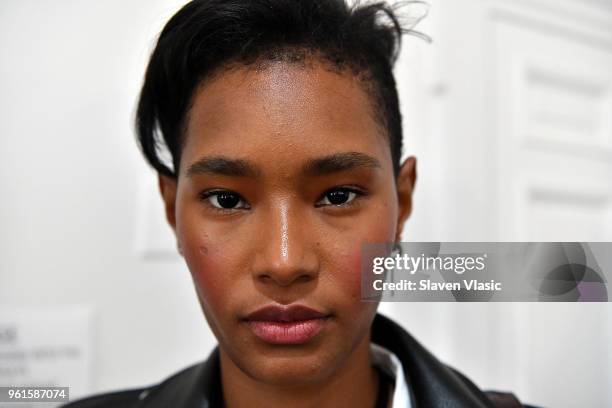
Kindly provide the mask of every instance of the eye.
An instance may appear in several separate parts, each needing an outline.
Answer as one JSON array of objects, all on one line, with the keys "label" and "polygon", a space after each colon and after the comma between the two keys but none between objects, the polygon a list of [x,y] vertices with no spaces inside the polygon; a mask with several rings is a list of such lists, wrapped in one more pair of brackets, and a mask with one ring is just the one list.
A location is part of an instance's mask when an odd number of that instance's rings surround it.
[{"label": "eye", "polygon": [[237,193],[227,190],[214,190],[212,191],[207,191],[201,194],[202,198],[207,200],[213,207],[223,210],[242,209],[248,209],[249,207],[243,198]]},{"label": "eye", "polygon": [[317,203],[317,206],[328,206],[326,205],[340,206],[348,204],[352,202],[357,196],[363,194],[359,191],[354,189],[343,187],[335,188],[327,191]]}]

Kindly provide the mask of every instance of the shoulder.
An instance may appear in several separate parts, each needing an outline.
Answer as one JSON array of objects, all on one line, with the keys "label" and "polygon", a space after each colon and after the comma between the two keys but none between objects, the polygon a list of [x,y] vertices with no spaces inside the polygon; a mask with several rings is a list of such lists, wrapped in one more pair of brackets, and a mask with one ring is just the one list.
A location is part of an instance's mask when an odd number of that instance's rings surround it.
[{"label": "shoulder", "polygon": [[93,395],[64,405],[63,408],[104,408],[108,407],[121,408],[128,408],[135,407],[138,403],[147,393],[148,388],[137,388],[135,389],[131,389]]},{"label": "shoulder", "polygon": [[151,386],[97,394],[74,401],[61,407],[64,408],[134,408],[157,403],[162,401],[162,407],[168,401],[175,401],[183,397],[193,391],[193,386],[199,376],[199,372],[202,368],[204,364],[198,363],[180,371],[160,382]]},{"label": "shoulder", "polygon": [[441,362],[398,324],[383,315],[377,314],[372,325],[372,341],[394,353],[398,358],[401,364],[408,383],[413,405],[427,407],[448,406],[451,401],[454,408],[529,408],[529,406],[522,404],[512,393],[481,390],[478,386],[464,375],[455,369]]},{"label": "shoulder", "polygon": [[[535,406],[523,404],[513,393],[494,390],[485,390],[483,392],[491,403],[494,408],[540,408]],[[469,379],[459,371],[449,366],[446,366],[455,374],[468,386],[472,388],[477,389],[476,385]]]}]

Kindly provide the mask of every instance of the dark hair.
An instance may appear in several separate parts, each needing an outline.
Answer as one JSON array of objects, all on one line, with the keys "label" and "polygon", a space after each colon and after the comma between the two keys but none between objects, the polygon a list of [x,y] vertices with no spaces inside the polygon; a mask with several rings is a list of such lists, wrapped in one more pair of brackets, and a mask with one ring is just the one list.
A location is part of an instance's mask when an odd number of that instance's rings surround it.
[{"label": "dark hair", "polygon": [[334,68],[340,70],[349,69],[367,82],[377,117],[388,134],[395,176],[399,170],[402,142],[402,131],[398,97],[392,69],[400,48],[401,34],[413,30],[403,30],[393,10],[384,3],[357,4],[351,7],[343,0],[192,0],[171,18],[162,31],[149,62],[137,109],[136,127],[139,144],[148,162],[161,174],[177,178],[186,119],[195,90],[200,82],[228,64],[237,63],[247,64],[276,59],[298,60],[309,54],[315,54]]}]

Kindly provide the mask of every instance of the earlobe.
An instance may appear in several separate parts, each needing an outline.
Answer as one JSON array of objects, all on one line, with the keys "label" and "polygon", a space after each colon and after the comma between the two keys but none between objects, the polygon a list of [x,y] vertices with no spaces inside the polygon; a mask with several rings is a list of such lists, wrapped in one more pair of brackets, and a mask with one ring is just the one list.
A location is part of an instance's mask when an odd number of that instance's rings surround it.
[{"label": "earlobe", "polygon": [[397,190],[399,207],[397,225],[395,241],[398,242],[401,240],[401,236],[405,222],[410,216],[412,209],[412,197],[416,182],[417,173],[416,168],[416,157],[410,156],[405,160],[400,169],[397,179]]},{"label": "earlobe", "polygon": [[168,222],[172,229],[176,232],[176,213],[175,211],[176,207],[175,203],[176,201],[177,185],[177,180],[160,174],[158,177],[158,183],[160,191],[164,204],[166,218]]}]

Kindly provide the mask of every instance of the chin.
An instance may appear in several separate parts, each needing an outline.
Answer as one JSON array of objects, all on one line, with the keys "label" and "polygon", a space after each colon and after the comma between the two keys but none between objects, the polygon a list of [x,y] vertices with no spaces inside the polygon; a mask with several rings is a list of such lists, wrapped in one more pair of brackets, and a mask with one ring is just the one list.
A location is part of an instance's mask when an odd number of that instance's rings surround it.
[{"label": "chin", "polygon": [[329,353],[316,352],[312,353],[291,353],[294,355],[282,355],[276,356],[264,355],[254,356],[246,361],[236,362],[239,367],[252,378],[258,381],[269,384],[288,386],[293,386],[313,384],[322,382],[328,379],[333,372],[341,356],[334,356]]}]

